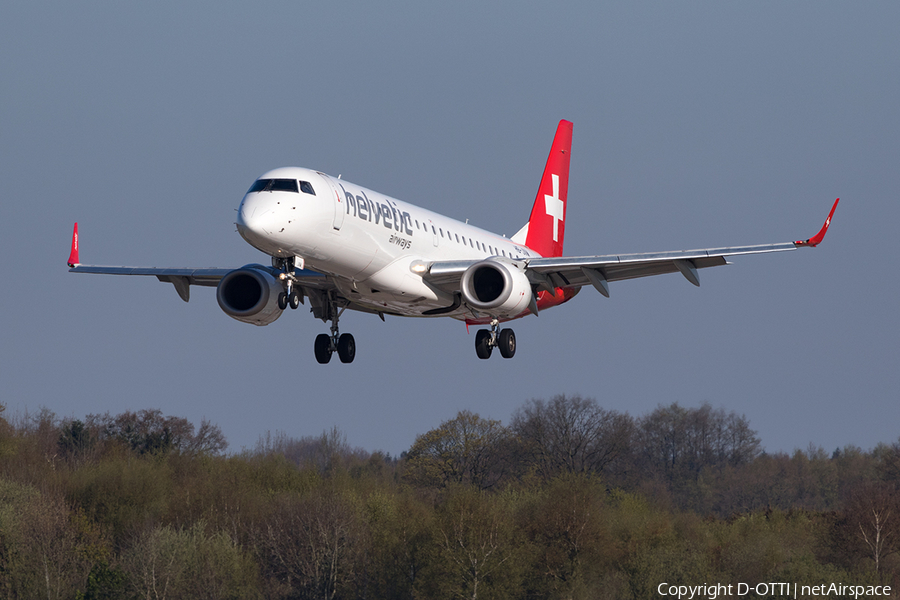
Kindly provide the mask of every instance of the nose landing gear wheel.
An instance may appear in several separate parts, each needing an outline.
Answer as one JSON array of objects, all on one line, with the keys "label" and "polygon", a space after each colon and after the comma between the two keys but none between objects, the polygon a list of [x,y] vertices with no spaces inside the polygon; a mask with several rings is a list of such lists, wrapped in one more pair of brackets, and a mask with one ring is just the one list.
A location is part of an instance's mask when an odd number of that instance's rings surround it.
[{"label": "nose landing gear wheel", "polygon": [[[297,290],[292,290],[288,296],[287,301],[292,309],[297,309],[301,302],[301,296]],[[281,301],[279,296],[279,305]]]},{"label": "nose landing gear wheel", "polygon": [[288,297],[286,293],[283,292],[278,295],[277,301],[277,305],[280,310],[284,310],[288,304]]},{"label": "nose landing gear wheel", "polygon": [[318,334],[315,340],[314,346],[315,356],[318,363],[322,364],[326,364],[330,361],[332,353],[331,342],[331,337],[327,334]]},{"label": "nose landing gear wheel", "polygon": [[337,352],[342,363],[350,363],[354,361],[356,351],[355,340],[351,334],[346,333],[339,336],[337,347]]}]

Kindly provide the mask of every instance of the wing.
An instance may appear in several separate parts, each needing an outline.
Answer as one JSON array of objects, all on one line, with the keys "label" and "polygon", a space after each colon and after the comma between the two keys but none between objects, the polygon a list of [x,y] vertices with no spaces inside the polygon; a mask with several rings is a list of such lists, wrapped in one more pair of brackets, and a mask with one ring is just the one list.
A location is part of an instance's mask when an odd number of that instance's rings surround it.
[{"label": "wing", "polygon": [[[79,256],[78,226],[75,222],[71,250],[68,262],[70,272],[97,274],[143,276],[153,276],[162,282],[172,283],[181,299],[187,302],[190,296],[189,286],[216,287],[223,277],[234,270],[234,268],[168,268],[88,265],[80,264]],[[309,270],[295,270],[295,282],[306,288],[326,290],[334,288],[334,284],[323,274]],[[280,272],[273,268],[260,265],[251,265],[255,268],[270,271],[276,278]]]},{"label": "wing", "polygon": [[[609,282],[679,272],[692,284],[699,286],[698,269],[728,264],[726,258],[732,256],[789,251],[804,247],[815,247],[821,242],[828,229],[839,199],[834,204],[821,230],[814,236],[806,240],[792,242],[749,246],[638,254],[573,257],[550,257],[525,260],[525,271],[533,285],[553,293],[555,288],[578,287],[592,285],[604,296],[609,296]],[[458,292],[461,275],[471,265],[478,261],[468,261],[448,261],[432,263],[423,277],[429,282],[447,292]]]}]

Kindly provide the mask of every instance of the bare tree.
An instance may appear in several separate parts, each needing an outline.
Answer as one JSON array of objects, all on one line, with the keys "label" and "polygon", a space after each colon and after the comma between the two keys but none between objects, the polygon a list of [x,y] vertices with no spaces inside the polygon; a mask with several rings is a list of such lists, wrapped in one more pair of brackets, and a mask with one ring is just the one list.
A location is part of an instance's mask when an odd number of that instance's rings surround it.
[{"label": "bare tree", "polygon": [[610,464],[629,450],[634,430],[632,419],[627,415],[604,409],[593,399],[574,396],[556,395],[548,401],[533,399],[515,412],[510,426],[521,444],[525,454],[545,477],[549,478],[564,472],[577,473],[601,472]]},{"label": "bare tree", "polygon": [[72,597],[79,588],[83,586],[91,567],[90,561],[82,550],[79,532],[72,522],[71,512],[62,499],[41,494],[35,488],[0,479],[0,589],[5,597],[40,597],[52,599]]},{"label": "bare tree", "polygon": [[900,494],[884,482],[867,482],[858,487],[852,494],[844,510],[846,525],[859,541],[867,557],[873,561],[876,572],[880,572],[885,558],[900,551],[900,498]]},{"label": "bare tree", "polygon": [[301,467],[315,468],[320,474],[328,474],[340,467],[348,467],[355,462],[364,462],[371,458],[372,454],[361,448],[351,446],[347,441],[346,435],[336,425],[329,430],[324,431],[318,436],[306,436],[295,438],[282,431],[270,432],[259,438],[254,451],[258,455],[281,454],[289,461]]},{"label": "bare tree", "polygon": [[661,406],[638,421],[639,442],[647,467],[663,475],[670,480],[690,474],[699,474],[704,467],[727,465],[738,466],[747,464],[759,455],[759,441],[745,417],[713,408],[706,402],[696,409],[688,409],[674,403],[668,406]]},{"label": "bare tree", "polygon": [[115,440],[123,443],[133,451],[142,454],[166,453],[172,450],[192,454],[219,454],[227,448],[227,442],[219,427],[204,419],[195,435],[194,425],[184,418],[164,415],[160,409],[147,409],[136,412],[127,411],[114,417],[108,413],[101,415],[89,415],[86,420],[88,428],[97,432],[97,437],[102,440]]},{"label": "bare tree", "polygon": [[258,527],[256,545],[261,553],[265,571],[270,579],[278,582],[279,588],[275,593],[291,597],[305,597],[329,600],[335,598],[341,590],[350,586],[355,579],[358,558],[364,551],[364,531],[355,507],[339,494],[324,490],[317,490],[307,497],[284,497],[278,501],[275,511]]},{"label": "bare tree", "polygon": [[522,547],[515,541],[516,531],[501,498],[470,487],[456,487],[440,512],[437,521],[437,539],[447,582],[447,590],[452,592],[453,597],[477,600],[479,594],[491,596],[491,589],[511,589],[517,577],[516,549]]}]

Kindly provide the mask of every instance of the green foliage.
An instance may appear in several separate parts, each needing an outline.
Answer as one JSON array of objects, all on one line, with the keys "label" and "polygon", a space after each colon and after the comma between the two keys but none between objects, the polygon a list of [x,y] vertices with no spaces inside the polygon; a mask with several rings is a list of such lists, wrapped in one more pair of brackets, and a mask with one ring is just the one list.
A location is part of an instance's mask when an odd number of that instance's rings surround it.
[{"label": "green foliage", "polygon": [[438,549],[437,581],[442,582],[441,589],[435,591],[436,597],[458,598],[514,598],[520,595],[524,573],[522,569],[526,552],[520,533],[510,518],[516,507],[515,497],[508,495],[491,495],[472,486],[454,486],[448,493],[446,499],[438,508],[434,524],[433,541]]},{"label": "green foliage", "polygon": [[124,572],[113,568],[105,561],[99,561],[94,564],[88,575],[84,590],[76,592],[75,600],[112,600],[122,597],[125,592],[128,578]]},{"label": "green foliage", "polygon": [[96,465],[90,465],[76,471],[71,478],[68,496],[74,505],[78,506],[93,520],[110,531],[114,538],[122,538],[144,528],[146,524],[157,522],[166,515],[169,498],[173,495],[174,482],[169,464],[164,461],[143,460],[125,456],[110,457]]},{"label": "green foliage", "polygon": [[226,457],[211,424],[196,430],[188,422],[153,411],[62,421],[46,409],[11,424],[0,416],[0,597],[13,598],[409,598],[586,599],[658,597],[657,586],[710,582],[795,581],[800,585],[835,581],[895,585],[900,578],[900,488],[896,476],[900,444],[882,445],[869,453],[849,445],[830,454],[815,446],[789,454],[759,454],[756,436],[742,417],[703,405],[699,410],[665,405],[641,420],[603,410],[590,398],[558,396],[550,402],[530,401],[508,427],[465,410],[419,438],[401,460],[351,447],[337,428],[314,437],[268,436],[252,451]]},{"label": "green foliage", "polygon": [[64,456],[77,456],[83,454],[92,447],[95,441],[93,436],[82,421],[78,420],[74,420],[62,426],[57,444],[60,452]]},{"label": "green foliage", "polygon": [[6,406],[0,402],[0,458],[13,454],[15,450],[15,430],[11,424],[3,417],[6,410]]},{"label": "green foliage", "polygon": [[443,422],[439,428],[418,436],[407,456],[407,478],[415,484],[426,487],[468,484],[484,489],[493,488],[502,478],[506,468],[507,448],[510,442],[510,432],[498,421],[485,419],[469,411],[460,411],[454,419]]},{"label": "green foliage", "polygon": [[32,487],[0,479],[0,592],[7,597],[33,597],[62,598],[71,597],[83,583],[90,569],[90,562],[84,547],[85,540],[71,520],[69,511],[60,498],[46,497]]},{"label": "green foliage", "polygon": [[603,580],[604,569],[609,566],[610,556],[608,550],[610,535],[607,519],[606,492],[599,479],[590,475],[564,473],[527,495],[522,501],[516,519],[518,528],[528,540],[533,562],[527,585],[532,596],[548,598],[596,598],[605,587]]},{"label": "green foliage", "polygon": [[251,557],[244,551],[224,532],[207,533],[204,522],[200,520],[187,529],[165,526],[146,530],[121,558],[121,565],[126,574],[130,592],[137,597],[147,596],[151,590],[154,597],[194,599],[234,599],[258,597],[256,565]]},{"label": "green foliage", "polygon": [[438,549],[433,542],[433,533],[435,529],[435,517],[433,506],[409,487],[386,491],[375,491],[366,498],[364,509],[365,519],[369,534],[370,559],[368,587],[374,598],[405,598],[428,597],[424,592],[432,586],[437,576],[435,571],[438,564]]}]

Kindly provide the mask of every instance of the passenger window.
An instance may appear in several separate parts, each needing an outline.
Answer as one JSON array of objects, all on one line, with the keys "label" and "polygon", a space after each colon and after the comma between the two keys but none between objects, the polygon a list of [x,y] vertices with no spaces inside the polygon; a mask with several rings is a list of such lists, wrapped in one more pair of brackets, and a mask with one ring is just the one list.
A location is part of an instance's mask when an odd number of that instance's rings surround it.
[{"label": "passenger window", "polygon": [[454,234],[457,242],[458,243],[460,242],[458,234]]}]

